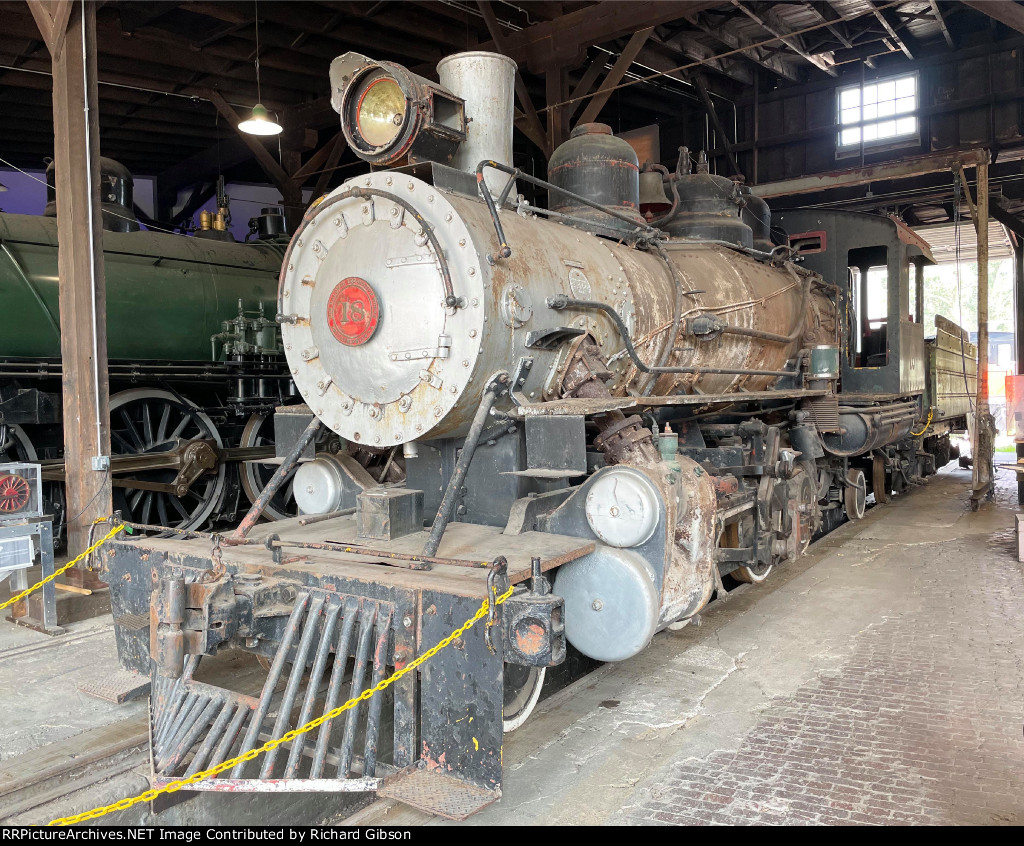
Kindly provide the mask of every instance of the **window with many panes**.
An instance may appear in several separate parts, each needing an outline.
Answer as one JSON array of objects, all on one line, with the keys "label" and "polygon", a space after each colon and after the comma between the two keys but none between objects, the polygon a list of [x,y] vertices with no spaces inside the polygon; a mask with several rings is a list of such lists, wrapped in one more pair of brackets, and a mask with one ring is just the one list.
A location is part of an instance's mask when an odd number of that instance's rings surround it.
[{"label": "window with many panes", "polygon": [[839,89],[839,123],[841,127],[838,140],[840,149],[848,149],[852,147],[883,145],[918,136],[918,82],[916,74],[910,74]]}]

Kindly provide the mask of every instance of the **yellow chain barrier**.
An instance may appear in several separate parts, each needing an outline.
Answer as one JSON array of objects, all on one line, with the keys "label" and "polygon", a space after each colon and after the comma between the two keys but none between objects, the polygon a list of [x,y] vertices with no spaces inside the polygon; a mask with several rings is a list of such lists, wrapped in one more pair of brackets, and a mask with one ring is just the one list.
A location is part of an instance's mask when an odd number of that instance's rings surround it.
[{"label": "yellow chain barrier", "polygon": [[[103,538],[93,544],[81,554],[58,569],[53,573],[25,590],[19,593],[0,605],[0,611],[13,605],[26,597],[30,594],[58,577],[81,561],[88,558],[94,551],[120,532],[126,529],[126,525],[119,525],[106,534]],[[101,520],[96,523],[106,522],[106,520]]]},{"label": "yellow chain barrier", "polygon": [[916,437],[923,435],[928,429],[932,421],[933,417],[934,409],[930,407],[927,420],[923,428],[918,432],[911,432],[910,435]]},{"label": "yellow chain barrier", "polygon": [[[160,788],[148,790],[136,796],[123,799],[110,805],[100,807],[75,815],[52,820],[49,825],[67,826],[101,817],[112,812],[126,810],[141,802],[149,802],[162,794],[175,792],[184,787],[217,775],[243,762],[250,761],[284,743],[289,743],[356,706],[362,701],[369,699],[424,663],[461,636],[489,613],[490,601],[485,599],[473,617],[438,643],[392,675],[331,711],[276,739],[269,740],[260,747],[253,749],[204,771],[200,771],[188,778],[174,781]],[[493,589],[496,606],[504,603],[512,594],[514,588],[510,588],[500,595]]]}]

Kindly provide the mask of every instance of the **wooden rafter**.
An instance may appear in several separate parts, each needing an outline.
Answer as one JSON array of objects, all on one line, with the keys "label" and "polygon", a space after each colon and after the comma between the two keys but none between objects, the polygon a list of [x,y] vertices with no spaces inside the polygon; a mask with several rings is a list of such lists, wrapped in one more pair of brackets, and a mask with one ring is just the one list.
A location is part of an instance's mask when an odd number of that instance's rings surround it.
[{"label": "wooden rafter", "polygon": [[908,32],[902,36],[896,31],[902,24],[896,20],[891,10],[875,0],[868,0],[871,10],[876,18],[907,58],[913,61],[914,55],[910,48],[910,37]]},{"label": "wooden rafter", "polygon": [[1019,32],[1024,33],[1024,7],[1017,3],[1009,0],[987,0],[983,2],[964,0],[963,4]]},{"label": "wooden rafter", "polygon": [[938,4],[937,0],[929,0],[929,4],[932,12],[932,17],[938,24],[945,40],[950,49],[955,49],[955,44],[948,28],[946,24],[944,16]]},{"label": "wooden rafter", "polygon": [[692,78],[704,105],[706,111],[716,131],[721,138],[726,154],[734,175],[739,175],[741,171],[737,160],[735,156],[726,130],[722,124],[707,89],[706,81],[701,73],[694,73]]},{"label": "wooden rafter", "polygon": [[723,21],[715,24],[703,15],[696,15],[688,18],[697,28],[711,36],[731,50],[742,50],[741,54],[750,61],[774,73],[791,82],[800,82],[800,76],[780,58],[770,55],[765,49],[754,46],[754,42],[739,35]]},{"label": "wooden rafter", "polygon": [[644,46],[653,31],[652,26],[634,33],[611,69],[602,82],[598,93],[593,96],[580,116],[578,122],[582,124],[593,122],[598,116],[612,94],[614,86],[618,85]]},{"label": "wooden rafter", "polygon": [[806,2],[802,4],[820,20],[825,23],[828,30],[845,48],[853,48],[853,44],[842,28],[844,20],[828,2]]},{"label": "wooden rafter", "polygon": [[813,55],[807,51],[800,36],[786,32],[778,16],[772,9],[768,8],[758,12],[739,0],[732,0],[734,6],[745,14],[752,20],[808,62],[831,76],[839,75],[823,54]]},{"label": "wooden rafter", "polygon": [[57,0],[57,2],[44,2],[44,0],[28,0],[28,6],[44,41],[54,59],[60,58],[72,9],[71,0]]},{"label": "wooden rafter", "polygon": [[[745,85],[750,85],[753,81],[753,73],[747,65],[731,59],[718,59],[714,49],[692,37],[692,31],[686,26],[667,33],[659,38],[657,29],[652,39],[653,42],[664,46],[680,53],[690,60],[699,62],[706,68],[728,77]],[[661,71],[666,69],[652,63],[653,69]],[[642,53],[642,58],[652,52],[649,48]]]}]

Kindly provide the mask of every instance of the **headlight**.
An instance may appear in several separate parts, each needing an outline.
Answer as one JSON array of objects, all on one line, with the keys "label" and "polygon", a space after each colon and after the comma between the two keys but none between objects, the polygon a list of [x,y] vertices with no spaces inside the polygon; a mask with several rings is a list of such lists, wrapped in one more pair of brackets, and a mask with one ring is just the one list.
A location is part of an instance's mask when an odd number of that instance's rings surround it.
[{"label": "headlight", "polygon": [[405,97],[400,87],[392,77],[379,76],[363,85],[357,95],[357,104],[354,117],[357,130],[364,140],[372,147],[382,147],[392,143],[398,136],[405,120],[407,108]]},{"label": "headlight", "polygon": [[349,145],[359,157],[375,165],[390,166],[406,160],[410,163],[422,161],[449,162],[466,135],[464,102],[442,86],[410,72],[402,66],[389,62],[375,61],[356,53],[348,53],[335,59],[331,66],[332,104],[341,117],[341,128]]}]

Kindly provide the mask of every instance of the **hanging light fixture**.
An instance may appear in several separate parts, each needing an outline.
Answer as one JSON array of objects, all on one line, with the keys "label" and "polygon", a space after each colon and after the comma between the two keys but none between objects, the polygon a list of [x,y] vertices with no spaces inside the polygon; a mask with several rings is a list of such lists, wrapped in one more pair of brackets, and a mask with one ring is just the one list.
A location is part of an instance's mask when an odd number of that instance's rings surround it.
[{"label": "hanging light fixture", "polygon": [[[283,131],[283,127],[275,121],[271,119],[267,110],[259,101],[252,109],[250,117],[238,124],[238,129],[248,134],[264,136],[278,135]],[[256,31],[255,65],[258,94],[258,99],[262,99],[261,90],[259,56],[258,0],[254,0]]]}]

